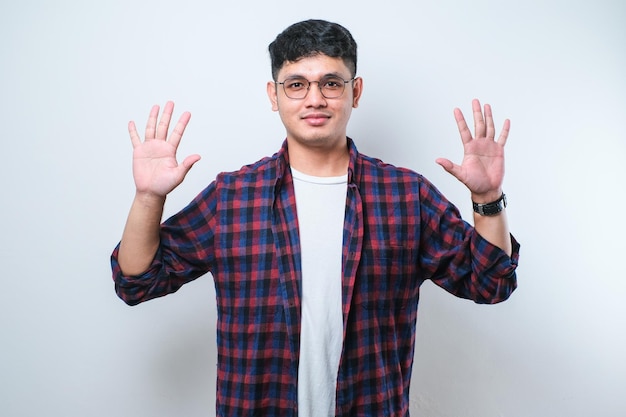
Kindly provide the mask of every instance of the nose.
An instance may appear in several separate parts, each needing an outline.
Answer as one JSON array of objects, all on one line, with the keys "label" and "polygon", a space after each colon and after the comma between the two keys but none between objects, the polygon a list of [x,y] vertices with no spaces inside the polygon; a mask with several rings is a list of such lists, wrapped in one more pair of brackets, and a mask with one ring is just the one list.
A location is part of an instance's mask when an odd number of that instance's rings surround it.
[{"label": "nose", "polygon": [[[319,81],[309,81],[308,93],[306,97],[307,102],[314,106],[326,105],[326,100],[322,93],[320,83]],[[315,87],[314,88],[313,83],[316,83]]]}]

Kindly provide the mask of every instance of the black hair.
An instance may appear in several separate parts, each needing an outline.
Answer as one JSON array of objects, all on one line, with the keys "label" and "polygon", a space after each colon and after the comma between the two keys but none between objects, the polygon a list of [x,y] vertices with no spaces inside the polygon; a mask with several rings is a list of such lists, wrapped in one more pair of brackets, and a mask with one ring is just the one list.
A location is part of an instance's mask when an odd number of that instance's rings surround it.
[{"label": "black hair", "polygon": [[351,72],[353,77],[356,75],[357,57],[357,45],[350,32],[341,25],[323,20],[316,20],[312,19],[293,24],[280,33],[269,46],[273,80],[277,80],[278,73],[286,62],[295,62],[302,58],[314,56],[320,54],[335,58],[341,58]]}]

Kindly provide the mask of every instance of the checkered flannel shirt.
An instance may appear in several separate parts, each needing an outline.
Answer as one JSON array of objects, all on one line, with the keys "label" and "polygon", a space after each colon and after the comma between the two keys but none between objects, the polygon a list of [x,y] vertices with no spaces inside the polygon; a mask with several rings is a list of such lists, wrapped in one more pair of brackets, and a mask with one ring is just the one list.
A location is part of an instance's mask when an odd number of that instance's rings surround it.
[{"label": "checkered flannel shirt", "polygon": [[[162,224],[160,247],[150,268],[140,276],[123,276],[117,262],[117,246],[111,258],[116,291],[120,298],[132,305],[177,291],[184,284],[210,271],[215,283],[218,315],[217,332],[218,359],[216,412],[218,416],[297,416],[297,375],[300,345],[301,265],[295,198],[286,142],[278,153],[231,173],[222,173],[185,208]],[[336,416],[408,416],[409,390],[414,351],[417,311],[420,285],[428,279],[454,295],[481,303],[496,303],[507,299],[515,288],[519,245],[512,236],[514,251],[511,257],[485,240],[467,223],[461,219],[459,211],[424,177],[409,170],[395,167],[359,153],[352,140],[348,139],[350,157],[343,241],[343,267],[342,286],[344,343],[337,377]]]}]

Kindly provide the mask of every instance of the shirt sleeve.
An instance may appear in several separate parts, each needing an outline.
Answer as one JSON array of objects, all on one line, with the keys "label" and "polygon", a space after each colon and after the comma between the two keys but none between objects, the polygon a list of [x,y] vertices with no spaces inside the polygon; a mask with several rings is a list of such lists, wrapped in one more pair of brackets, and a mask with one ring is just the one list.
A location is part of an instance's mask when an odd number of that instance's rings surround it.
[{"label": "shirt sleeve", "polygon": [[423,178],[419,191],[420,197],[420,214],[421,220],[419,265],[425,273],[425,277],[452,294],[482,304],[493,304],[506,300],[517,287],[516,268],[518,263],[520,244],[511,236],[513,250],[511,256],[479,235],[473,227],[462,219],[458,209],[443,196],[430,182]]},{"label": "shirt sleeve", "polygon": [[119,244],[115,247],[111,256],[112,273],[117,295],[125,302],[130,305],[135,305],[145,301],[175,292],[183,285],[211,271],[214,259],[214,242],[216,210],[217,199],[215,181],[204,190],[185,208],[162,223],[160,234],[160,245],[150,266],[144,273],[136,276],[129,276],[122,273],[118,262]]}]

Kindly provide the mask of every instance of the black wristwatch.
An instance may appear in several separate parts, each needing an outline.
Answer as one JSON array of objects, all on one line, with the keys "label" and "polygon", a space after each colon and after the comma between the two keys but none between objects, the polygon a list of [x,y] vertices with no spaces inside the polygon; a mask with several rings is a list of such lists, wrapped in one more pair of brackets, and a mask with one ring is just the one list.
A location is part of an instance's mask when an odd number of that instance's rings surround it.
[{"label": "black wristwatch", "polygon": [[507,205],[507,201],[504,192],[499,199],[495,201],[488,203],[482,204],[473,202],[473,211],[483,216],[491,216],[500,213]]}]

